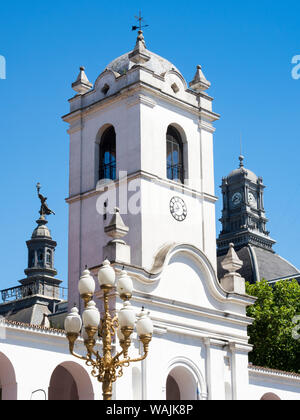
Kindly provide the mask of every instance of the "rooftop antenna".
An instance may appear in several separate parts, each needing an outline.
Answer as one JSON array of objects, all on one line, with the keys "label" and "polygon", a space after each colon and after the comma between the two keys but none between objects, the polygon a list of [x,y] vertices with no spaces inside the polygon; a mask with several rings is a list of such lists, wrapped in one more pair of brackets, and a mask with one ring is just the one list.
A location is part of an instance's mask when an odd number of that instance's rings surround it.
[{"label": "rooftop antenna", "polygon": [[132,26],[132,31],[133,31],[137,30],[142,31],[142,27],[143,28],[150,26],[147,24],[142,25],[144,24],[142,24],[144,19],[141,14],[141,11],[139,11],[139,16],[135,16],[135,19],[139,22],[138,25]]}]

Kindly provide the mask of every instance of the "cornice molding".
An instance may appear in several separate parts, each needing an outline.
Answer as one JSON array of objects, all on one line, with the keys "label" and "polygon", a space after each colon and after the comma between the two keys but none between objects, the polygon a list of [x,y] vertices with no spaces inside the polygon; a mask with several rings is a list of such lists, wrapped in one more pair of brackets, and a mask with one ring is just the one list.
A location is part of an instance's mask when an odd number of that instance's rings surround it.
[{"label": "cornice molding", "polygon": [[137,94],[129,97],[128,98],[126,102],[128,108],[132,107],[138,104],[143,104],[151,108],[154,108],[157,104],[153,99],[146,96],[142,94]]},{"label": "cornice molding", "polygon": [[260,367],[249,364],[248,367],[249,374],[253,376],[260,375],[266,377],[268,377],[274,379],[285,379],[292,380],[300,383],[300,374],[296,374],[296,373],[277,370],[268,368]]},{"label": "cornice molding", "polygon": [[236,334],[227,334],[221,329],[217,329],[209,328],[202,326],[192,326],[188,323],[178,323],[177,321],[173,321],[169,319],[165,319],[161,317],[157,317],[152,314],[151,318],[155,325],[159,326],[166,329],[168,334],[172,334],[185,335],[203,341],[203,343],[209,339],[210,345],[212,347],[218,347],[223,349],[229,346],[229,343],[235,342],[236,351],[242,352],[249,353],[253,348],[248,342],[249,337]]},{"label": "cornice molding", "polygon": [[253,319],[249,317],[233,313],[210,308],[203,307],[187,303],[164,298],[151,294],[147,294],[136,291],[133,292],[132,302],[136,302],[140,305],[141,303],[145,303],[148,305],[153,305],[157,307],[171,310],[173,312],[181,312],[198,317],[203,317],[210,319],[214,319],[219,321],[224,319],[229,322],[241,326],[246,327],[252,324]]},{"label": "cornice molding", "polygon": [[35,325],[31,324],[4,319],[4,320],[0,321],[0,325],[4,326],[6,328],[14,330],[27,331],[34,333],[50,335],[62,337],[66,337],[65,331],[52,328],[47,328],[39,325]]},{"label": "cornice molding", "polygon": [[[168,185],[168,186],[172,187],[172,190],[181,193],[195,197],[211,203],[215,203],[218,199],[217,197],[208,193],[193,189],[186,185],[170,180],[166,178],[162,178],[158,176],[148,172],[140,170],[127,175],[127,183],[135,179],[140,178],[148,181],[155,182],[164,186]],[[117,188],[120,183],[124,183],[124,178],[102,184],[101,184],[99,189],[96,188],[85,192],[68,197],[64,200],[69,204],[95,196],[99,195],[107,189],[113,188]]]},{"label": "cornice molding", "polygon": [[255,232],[251,231],[250,230],[246,230],[239,232],[222,234],[221,233],[217,239],[217,243],[218,251],[223,254],[229,246],[232,241],[236,247],[240,247],[248,245],[253,245],[267,250],[273,253],[276,253],[272,248],[276,241],[267,236],[263,236]]},{"label": "cornice molding", "polygon": [[[104,107],[106,108],[116,102],[119,102],[131,96],[136,92],[143,91],[152,95],[181,108],[187,110],[191,113],[208,121],[213,122],[219,119],[220,115],[214,112],[189,103],[182,99],[171,95],[162,91],[158,88],[145,82],[138,80],[127,86],[110,96],[99,100],[93,103],[84,106],[63,116],[62,117],[63,121],[70,123],[70,124],[81,116],[82,113],[83,117],[92,112],[96,112]],[[150,99],[151,102],[156,100]]]},{"label": "cornice molding", "polygon": [[[111,264],[118,270],[122,270],[123,266],[131,277],[139,283],[146,285],[156,285],[160,280],[164,271],[168,265],[170,260],[177,254],[186,254],[196,262],[201,267],[209,293],[218,302],[235,304],[239,306],[246,307],[253,304],[256,300],[256,298],[248,295],[228,292],[222,288],[212,265],[205,254],[200,250],[194,246],[189,244],[172,243],[168,243],[158,251],[155,257],[153,266],[149,271],[144,268],[131,265],[132,264],[121,264],[114,262]],[[101,265],[90,268],[91,271],[96,272],[100,267]]]}]

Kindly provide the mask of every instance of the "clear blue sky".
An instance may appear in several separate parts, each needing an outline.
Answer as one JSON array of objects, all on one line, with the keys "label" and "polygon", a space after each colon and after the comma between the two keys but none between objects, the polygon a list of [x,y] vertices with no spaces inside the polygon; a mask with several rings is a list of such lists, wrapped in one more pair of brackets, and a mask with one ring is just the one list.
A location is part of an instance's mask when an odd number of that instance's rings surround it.
[{"label": "clear blue sky", "polygon": [[[1,162],[0,168],[1,204],[0,230],[1,234],[1,272],[0,289],[13,286],[24,276],[23,271],[27,264],[26,240],[30,238],[38,214],[39,204],[34,187],[39,180],[48,199],[49,206],[55,210],[56,216],[49,216],[49,226],[57,242],[56,265],[61,279],[67,280],[67,238],[68,212],[65,200],[68,194],[68,144],[67,125],[61,121],[61,116],[69,112],[67,99],[74,95],[70,85],[77,77],[79,65],[84,65],[92,83],[111,60],[133,48],[136,35],[130,29],[140,8],[150,26],[145,32],[147,48],[172,61],[189,82],[192,78],[197,64],[202,64],[206,77],[213,83],[209,93],[215,98],[214,110],[221,114],[221,120],[216,123],[215,148],[215,166],[216,194],[220,197],[219,187],[222,177],[238,166],[239,139],[242,132],[244,146],[245,166],[262,176],[267,187],[265,194],[265,205],[270,221],[268,225],[272,237],[277,240],[276,251],[300,267],[299,239],[300,235],[299,216],[300,212],[299,175],[300,136],[299,123],[300,81],[291,78],[292,57],[300,53],[300,1],[275,2],[270,0],[254,1],[221,1],[207,2],[183,1],[77,1],[29,1],[2,2],[0,20],[0,55],[5,56],[7,63],[7,80],[0,80]],[[221,200],[216,209],[218,219],[221,212]]]}]

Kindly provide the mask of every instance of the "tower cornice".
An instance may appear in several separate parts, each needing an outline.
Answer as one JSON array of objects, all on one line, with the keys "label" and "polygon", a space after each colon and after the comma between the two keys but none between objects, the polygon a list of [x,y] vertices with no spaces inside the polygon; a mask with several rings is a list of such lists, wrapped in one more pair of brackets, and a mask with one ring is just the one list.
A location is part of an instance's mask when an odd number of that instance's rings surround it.
[{"label": "tower cornice", "polygon": [[[145,171],[137,171],[127,175],[127,183],[138,178],[146,180],[152,182],[158,183],[164,186],[167,186],[174,191],[187,194],[212,203],[215,203],[218,199],[217,197],[206,192],[202,192],[199,190],[193,189],[188,186],[168,179],[162,178],[156,175],[149,173]],[[93,196],[97,196],[102,193],[106,189],[114,189],[118,187],[120,183],[124,183],[124,179],[118,179],[105,184],[104,184],[98,189],[97,187],[87,191],[67,197],[65,201],[69,204],[89,198]]]},{"label": "tower cornice", "polygon": [[266,249],[274,253],[272,248],[276,241],[264,235],[259,235],[261,234],[255,232],[248,229],[243,230],[245,231],[241,231],[234,233],[225,234],[221,234],[217,240],[218,251],[218,255],[223,255],[227,253],[230,243],[234,243],[236,249],[242,248],[243,246],[250,245],[254,245],[261,248]]},{"label": "tower cornice", "polygon": [[[85,100],[86,95],[91,95],[94,90],[84,95],[77,95],[73,98],[71,103],[78,102],[77,106],[71,107],[71,112],[61,117],[64,121],[72,124],[78,119],[86,116],[97,111],[103,107],[107,107],[115,103],[119,103],[122,96],[126,99],[138,92],[142,91],[146,94],[165,101],[180,108],[187,110],[191,113],[208,121],[213,122],[219,119],[220,115],[205,107],[201,103],[201,97],[206,104],[212,102],[213,98],[204,93],[195,93],[187,89],[185,92],[191,100],[187,100],[187,95],[184,97],[175,96],[165,91],[163,91],[161,86],[150,83],[150,80],[145,80],[141,77],[137,78],[131,83],[122,87],[109,96],[98,99],[89,101]],[[144,72],[152,72],[141,67],[142,68],[135,68],[129,71],[134,71],[139,72],[139,75]]]}]

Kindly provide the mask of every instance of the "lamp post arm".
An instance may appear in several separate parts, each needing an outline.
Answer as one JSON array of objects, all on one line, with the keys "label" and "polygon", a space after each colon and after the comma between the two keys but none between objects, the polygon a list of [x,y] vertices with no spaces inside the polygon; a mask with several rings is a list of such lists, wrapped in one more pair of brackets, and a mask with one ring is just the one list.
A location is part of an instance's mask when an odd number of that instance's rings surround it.
[{"label": "lamp post arm", "polygon": [[121,355],[122,356],[124,354],[124,350],[121,351],[114,356],[112,360],[112,365],[115,365],[118,361]]},{"label": "lamp post arm", "polygon": [[75,353],[74,350],[75,343],[77,339],[79,336],[79,334],[75,333],[67,333],[67,337],[69,342],[69,348],[70,354],[77,358],[81,360],[87,361],[89,359],[86,357],[82,356]]},{"label": "lamp post arm", "polygon": [[119,326],[118,316],[116,314],[115,316],[111,321],[111,331],[113,338],[116,335],[116,331]]},{"label": "lamp post arm", "polygon": [[147,357],[148,353],[149,352],[145,352],[144,355],[138,358],[130,359],[131,358],[125,359],[117,363],[116,366],[123,366],[128,364],[129,365],[131,363],[143,361]]},{"label": "lamp post arm", "polygon": [[72,352],[70,348],[70,354],[77,358],[81,360],[88,361],[88,358],[82,356],[77,354],[73,351]]},{"label": "lamp post arm", "polygon": [[[87,353],[87,357],[86,359],[89,363],[90,361],[90,365],[95,366],[100,362],[101,362],[101,356],[98,354],[100,353],[93,350],[89,350]],[[96,360],[94,360],[92,356],[95,356]]]},{"label": "lamp post arm", "polygon": [[149,344],[152,339],[152,334],[146,334],[141,336],[140,335],[140,340],[143,344],[144,351],[144,355],[139,358],[132,359],[128,358],[123,361],[119,362],[118,366],[124,365],[128,363],[129,364],[133,362],[137,362],[145,360],[148,354],[149,350]]},{"label": "lamp post arm", "polygon": [[87,366],[91,366],[93,368],[92,372],[92,376],[96,377],[99,381],[99,378],[104,372],[103,357],[102,359],[98,352],[96,353],[95,351],[96,356],[96,360],[93,360],[92,356],[91,358],[91,354],[89,354],[86,363]]}]

